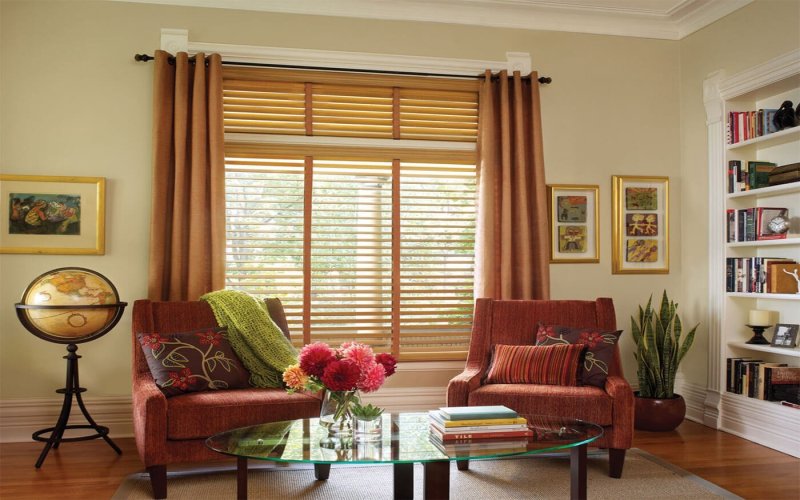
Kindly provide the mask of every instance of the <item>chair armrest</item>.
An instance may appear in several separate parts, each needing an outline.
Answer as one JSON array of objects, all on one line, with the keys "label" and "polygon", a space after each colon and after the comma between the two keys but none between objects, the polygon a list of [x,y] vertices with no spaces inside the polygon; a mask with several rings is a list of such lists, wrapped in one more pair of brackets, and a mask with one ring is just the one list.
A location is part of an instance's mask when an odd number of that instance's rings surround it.
[{"label": "chair armrest", "polygon": [[447,406],[468,406],[468,399],[469,393],[475,390],[479,387],[482,373],[479,368],[469,368],[449,381],[447,388]]},{"label": "chair armrest", "polygon": [[134,433],[137,447],[140,457],[146,466],[166,464],[168,456],[166,448],[167,434],[167,399],[152,379],[149,374],[139,374],[133,381],[132,405]]},{"label": "chair armrest", "polygon": [[605,391],[613,398],[612,422],[613,432],[612,439],[609,444],[609,448],[626,449],[632,447],[634,418],[634,397],[633,392],[629,384],[623,377],[616,375],[607,376],[605,387]]}]

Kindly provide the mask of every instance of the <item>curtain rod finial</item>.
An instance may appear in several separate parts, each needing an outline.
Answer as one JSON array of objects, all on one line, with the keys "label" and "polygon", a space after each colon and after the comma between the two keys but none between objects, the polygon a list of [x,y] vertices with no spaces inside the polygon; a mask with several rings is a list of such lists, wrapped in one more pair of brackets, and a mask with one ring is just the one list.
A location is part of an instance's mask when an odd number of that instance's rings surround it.
[{"label": "curtain rod finial", "polygon": [[136,62],[137,61],[142,62],[147,62],[154,59],[155,58],[146,54],[135,54],[134,58]]}]

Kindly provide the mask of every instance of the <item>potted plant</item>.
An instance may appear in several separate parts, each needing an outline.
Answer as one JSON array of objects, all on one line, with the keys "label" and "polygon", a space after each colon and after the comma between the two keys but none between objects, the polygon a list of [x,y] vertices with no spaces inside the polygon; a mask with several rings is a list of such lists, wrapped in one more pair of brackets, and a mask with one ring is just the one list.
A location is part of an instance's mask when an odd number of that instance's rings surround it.
[{"label": "potted plant", "polygon": [[638,364],[637,373],[639,385],[639,391],[635,393],[635,429],[658,431],[669,431],[675,429],[682,421],[685,415],[685,402],[681,396],[674,393],[674,386],[677,369],[693,342],[697,325],[682,337],[683,329],[681,320],[677,313],[677,304],[670,300],[665,290],[658,311],[652,309],[652,295],[644,309],[639,305],[638,320],[631,316],[631,328],[636,347],[635,356]]}]

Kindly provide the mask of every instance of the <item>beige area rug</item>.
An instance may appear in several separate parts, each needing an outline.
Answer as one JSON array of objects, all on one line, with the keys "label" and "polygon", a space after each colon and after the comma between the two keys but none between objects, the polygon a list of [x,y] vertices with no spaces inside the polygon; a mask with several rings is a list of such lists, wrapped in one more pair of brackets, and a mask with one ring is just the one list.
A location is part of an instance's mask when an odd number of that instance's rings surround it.
[{"label": "beige area rug", "polygon": [[[534,456],[514,459],[471,461],[469,471],[459,471],[451,464],[451,499],[465,500],[470,499],[512,500],[525,499],[563,499],[569,497],[569,458]],[[315,481],[312,467],[261,467],[256,463],[251,466],[248,478],[249,499],[264,499],[375,500],[392,498],[392,469],[391,465],[369,466],[332,466],[328,481]],[[622,479],[608,478],[606,454],[590,454],[588,469],[588,498],[593,499],[675,499],[740,498],[730,492],[640,450],[632,448],[627,455]],[[172,500],[233,499],[236,495],[236,468],[217,468],[170,473],[168,477],[168,498]],[[152,498],[148,475],[144,472],[127,476],[111,500],[135,500]],[[418,463],[414,468],[415,498],[422,499],[422,468]]]}]

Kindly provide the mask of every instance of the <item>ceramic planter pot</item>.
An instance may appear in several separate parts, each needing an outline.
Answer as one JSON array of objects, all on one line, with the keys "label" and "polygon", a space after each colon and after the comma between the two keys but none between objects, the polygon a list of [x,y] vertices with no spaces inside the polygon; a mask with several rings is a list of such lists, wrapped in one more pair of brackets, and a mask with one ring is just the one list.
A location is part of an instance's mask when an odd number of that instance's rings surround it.
[{"label": "ceramic planter pot", "polygon": [[683,421],[686,411],[685,400],[679,395],[675,395],[675,397],[670,399],[646,398],[640,397],[635,392],[635,404],[634,425],[635,429],[649,431],[672,431]]}]

